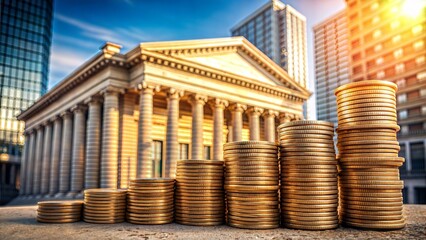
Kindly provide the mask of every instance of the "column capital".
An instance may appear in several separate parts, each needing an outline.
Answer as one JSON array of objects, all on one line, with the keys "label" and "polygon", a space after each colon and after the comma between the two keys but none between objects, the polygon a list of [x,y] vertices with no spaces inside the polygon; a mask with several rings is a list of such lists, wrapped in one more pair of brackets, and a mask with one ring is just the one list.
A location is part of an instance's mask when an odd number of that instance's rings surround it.
[{"label": "column capital", "polygon": [[247,109],[246,113],[250,115],[256,115],[260,116],[263,112],[264,110],[263,108],[255,107],[251,107]]},{"label": "column capital", "polygon": [[46,120],[43,122],[42,123],[43,126],[47,126],[51,124],[53,122],[51,121],[53,120],[50,119]]},{"label": "column capital", "polygon": [[137,88],[143,92],[144,93],[149,93],[153,94],[160,91],[161,87],[160,85],[157,85],[145,82],[145,80],[137,85]]},{"label": "column capital", "polygon": [[68,110],[67,110],[65,111],[61,113],[60,112],[60,117],[63,118],[71,118],[72,114],[73,113]]},{"label": "column capital", "polygon": [[75,113],[82,112],[86,111],[87,107],[86,105],[80,104],[76,104],[75,106],[71,107],[71,112]]},{"label": "column capital", "polygon": [[224,109],[229,106],[229,102],[226,100],[221,99],[217,98],[215,98],[211,103],[210,101],[210,105],[212,109],[213,109],[217,108]]},{"label": "column capital", "polygon": [[103,98],[102,97],[98,95],[93,95],[95,96],[91,96],[83,101],[84,104],[97,103],[101,103],[103,102]]},{"label": "column capital", "polygon": [[124,94],[125,90],[123,88],[117,87],[110,85],[108,86],[102,90],[101,91],[100,93],[105,96],[106,95],[116,95],[118,96],[120,94]]},{"label": "column capital", "polygon": [[265,110],[262,115],[265,117],[271,116],[276,117],[280,114],[279,113],[278,111],[270,110]]},{"label": "column capital", "polygon": [[53,122],[58,121],[56,120],[61,120],[61,118],[60,114],[58,114],[50,118],[50,121]]},{"label": "column capital", "polygon": [[231,104],[229,108],[231,110],[229,111],[236,112],[244,112],[247,108],[247,106],[242,104],[236,103],[232,103],[234,104]]},{"label": "column capital", "polygon": [[35,130],[38,131],[43,129],[44,125],[43,123],[41,124],[40,124],[36,126],[35,125]]},{"label": "column capital", "polygon": [[303,115],[294,115],[293,119],[292,120],[292,121],[296,121],[303,120],[304,119]]},{"label": "column capital", "polygon": [[198,103],[204,105],[207,101],[208,100],[207,96],[199,94],[193,94],[189,96],[188,101],[191,105],[192,104]]},{"label": "column capital", "polygon": [[168,98],[173,99],[177,99],[181,98],[184,94],[184,91],[182,90],[177,89],[173,88],[170,88],[166,90],[167,96]]}]

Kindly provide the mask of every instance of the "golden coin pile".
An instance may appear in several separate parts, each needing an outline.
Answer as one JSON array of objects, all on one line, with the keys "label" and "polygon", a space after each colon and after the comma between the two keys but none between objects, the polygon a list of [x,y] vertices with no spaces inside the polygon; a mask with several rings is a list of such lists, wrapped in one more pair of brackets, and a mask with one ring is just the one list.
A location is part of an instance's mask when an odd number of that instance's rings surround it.
[{"label": "golden coin pile", "polygon": [[338,214],[338,192],[337,163],[335,152],[333,139],[334,133],[334,127],[333,123],[322,121],[316,121],[304,120],[285,123],[278,126],[280,144],[281,180],[281,223],[284,227],[296,229],[309,230],[324,230],[337,228],[339,223]]},{"label": "golden coin pile", "polygon": [[399,229],[405,227],[405,219],[403,215],[403,204],[402,197],[403,181],[400,181],[398,167],[403,164],[405,159],[398,157],[399,145],[396,134],[399,129],[397,124],[396,105],[395,97],[397,86],[391,82],[375,80],[369,80],[343,85],[335,90],[338,108],[338,135],[339,163],[341,170],[339,178],[342,223],[348,226],[370,229],[385,230]]},{"label": "golden coin pile", "polygon": [[278,151],[277,146],[274,142],[258,141],[238,141],[224,144],[224,154],[226,174],[225,175],[225,185],[227,205],[227,221],[229,226],[250,229],[269,229],[279,227],[279,198],[278,194],[279,184],[279,174]]},{"label": "golden coin pile", "polygon": [[225,208],[223,182],[223,161],[211,160],[179,160],[177,163],[177,169],[175,197],[175,221],[181,224],[203,226],[208,226],[219,225],[224,223]]},{"label": "golden coin pile", "polygon": [[127,221],[134,224],[165,224],[173,222],[173,216],[174,202],[173,198],[174,192],[174,184],[175,180],[170,178],[146,178],[142,179],[138,179],[130,180],[130,185],[127,194]]},{"label": "golden coin pile", "polygon": [[76,222],[81,220],[81,214],[83,205],[83,201],[42,201],[38,203],[37,216],[37,222],[50,223],[67,223]]},{"label": "golden coin pile", "polygon": [[89,189],[84,191],[84,204],[83,221],[91,223],[117,223],[125,221],[126,203],[126,190],[114,189]]}]

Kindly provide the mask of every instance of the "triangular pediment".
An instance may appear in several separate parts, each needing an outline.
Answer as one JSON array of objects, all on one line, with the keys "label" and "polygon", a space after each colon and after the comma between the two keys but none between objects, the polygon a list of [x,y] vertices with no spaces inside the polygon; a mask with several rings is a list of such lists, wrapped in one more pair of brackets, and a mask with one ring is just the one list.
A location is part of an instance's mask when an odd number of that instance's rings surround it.
[{"label": "triangular pediment", "polygon": [[231,38],[208,39],[179,41],[142,43],[140,47],[142,51],[154,52],[177,59],[180,59],[191,63],[208,67],[219,71],[231,73],[253,81],[279,87],[288,88],[309,98],[310,92],[292,79],[284,70],[243,37],[229,37]]}]

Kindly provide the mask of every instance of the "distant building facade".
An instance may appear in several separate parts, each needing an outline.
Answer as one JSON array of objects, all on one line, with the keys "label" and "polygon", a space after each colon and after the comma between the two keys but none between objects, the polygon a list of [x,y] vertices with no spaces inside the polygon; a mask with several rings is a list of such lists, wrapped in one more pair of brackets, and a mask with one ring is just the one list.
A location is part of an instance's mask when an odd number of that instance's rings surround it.
[{"label": "distant building facade", "polygon": [[0,113],[0,152],[1,190],[0,202],[5,201],[19,186],[19,178],[20,158],[22,154],[24,123],[17,120],[16,116],[21,110],[29,107],[32,103],[46,92],[48,84],[48,75],[52,28],[53,0],[0,0]]},{"label": "distant building facade", "polygon": [[95,55],[18,116],[25,124],[26,139],[24,148],[21,196],[66,197],[81,197],[82,190],[90,188],[127,188],[130,179],[137,177],[174,177],[177,159],[223,159],[223,144],[230,141],[249,140],[276,141],[276,126],[280,123],[302,119],[302,105],[310,95],[309,91],[295,81],[279,66],[243,37],[220,39],[143,43],[127,53],[120,53],[121,46],[109,42]]},{"label": "distant building facade", "polygon": [[316,102],[317,112],[317,119],[332,122],[337,124],[337,109],[336,98],[333,91],[338,87],[342,85],[350,82],[349,75],[348,33],[346,10],[344,10],[334,15],[313,27],[314,35],[315,71]]},{"label": "distant building facade", "polygon": [[[269,2],[244,19],[231,29],[232,36],[243,36],[246,38],[275,62],[287,71],[290,76],[303,87],[307,87],[308,82],[307,49],[307,41],[306,18],[300,13],[289,5],[287,5],[278,0],[269,1]],[[305,108],[305,117],[307,112]]]},{"label": "distant building facade", "polygon": [[[425,9],[413,9],[420,10],[419,16],[413,16],[414,12],[404,12],[405,5],[409,1],[346,0],[349,35],[350,77],[351,81],[359,81],[367,79],[383,79],[391,81],[398,85],[397,100],[398,123],[401,127],[398,137],[401,146],[400,155],[406,158],[406,162],[401,168],[401,178],[405,181],[404,201],[411,203],[426,203],[426,66],[426,18]],[[420,8],[423,6],[407,6],[411,8]]]}]

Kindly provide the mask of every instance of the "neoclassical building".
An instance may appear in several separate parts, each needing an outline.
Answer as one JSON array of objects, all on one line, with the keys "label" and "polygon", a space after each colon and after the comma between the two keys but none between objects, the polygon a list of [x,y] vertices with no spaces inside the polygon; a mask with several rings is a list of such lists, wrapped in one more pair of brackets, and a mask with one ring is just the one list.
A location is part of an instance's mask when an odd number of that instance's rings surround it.
[{"label": "neoclassical building", "polygon": [[18,116],[19,120],[25,121],[25,143],[23,156],[20,194],[24,196],[79,196],[84,188],[127,188],[129,179],[136,177],[174,177],[177,159],[222,159],[223,144],[228,141],[249,140],[262,140],[275,141],[277,123],[303,118],[302,105],[310,95],[309,91],[297,83],[280,67],[243,37],[230,38],[143,43],[127,53],[120,53],[121,45],[106,43],[99,53],[85,63]]}]

